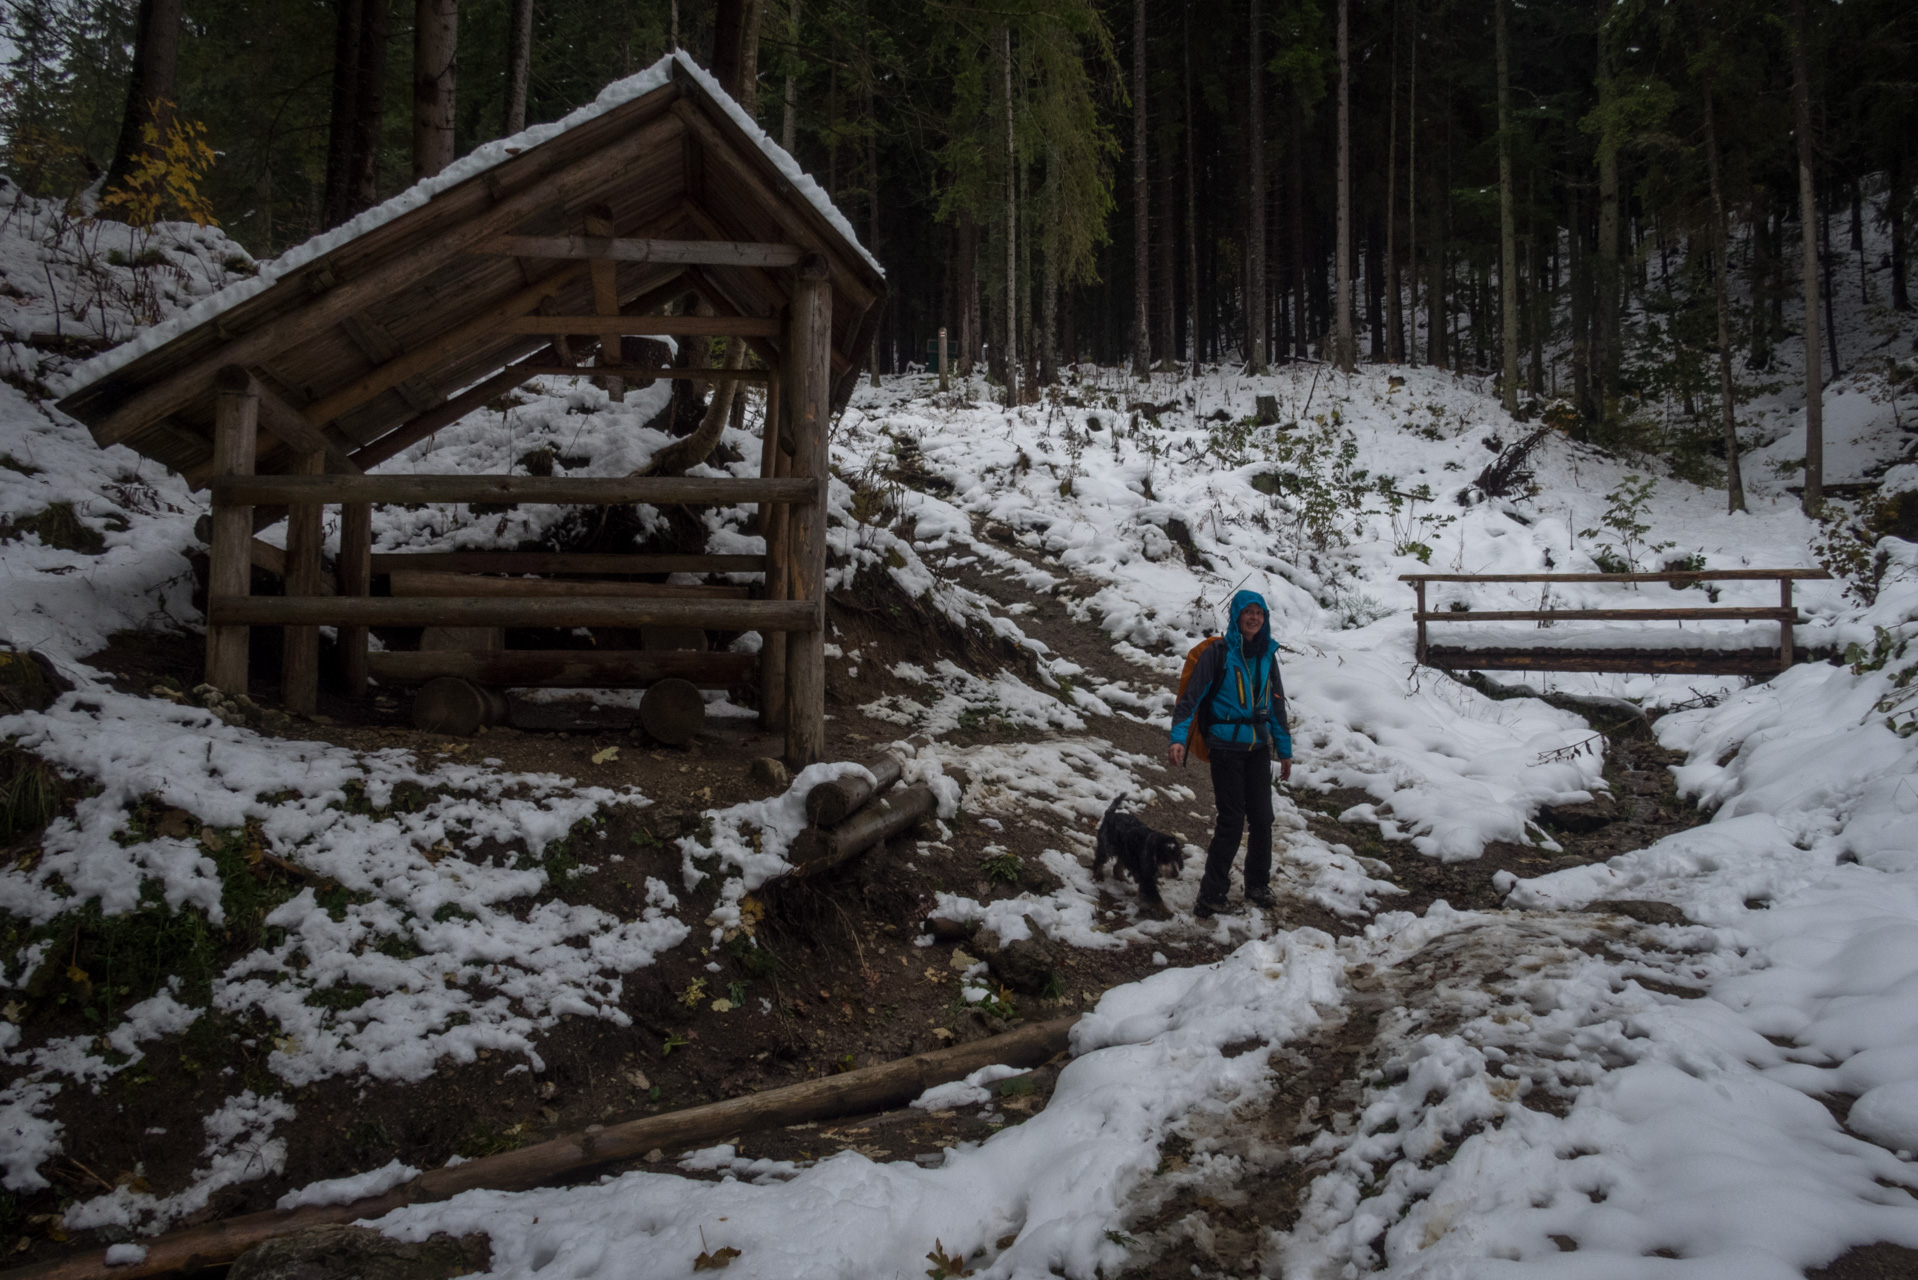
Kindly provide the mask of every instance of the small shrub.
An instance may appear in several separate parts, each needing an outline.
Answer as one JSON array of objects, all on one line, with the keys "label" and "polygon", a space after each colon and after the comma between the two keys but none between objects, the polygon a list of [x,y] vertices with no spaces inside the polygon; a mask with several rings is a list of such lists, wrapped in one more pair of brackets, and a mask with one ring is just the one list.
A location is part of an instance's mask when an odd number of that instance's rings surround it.
[{"label": "small shrub", "polygon": [[980,869],[989,883],[1018,884],[1025,870],[1025,864],[1020,856],[1010,851],[1002,852],[982,858],[979,863]]}]

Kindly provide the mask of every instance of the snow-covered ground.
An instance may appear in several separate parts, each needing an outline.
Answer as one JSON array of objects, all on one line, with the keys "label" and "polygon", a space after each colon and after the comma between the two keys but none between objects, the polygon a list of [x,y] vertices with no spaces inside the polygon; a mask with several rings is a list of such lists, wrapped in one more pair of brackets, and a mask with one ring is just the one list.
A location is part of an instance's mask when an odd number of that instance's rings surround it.
[{"label": "snow-covered ground", "polygon": [[[561,1192],[470,1193],[382,1220],[392,1235],[486,1231],[496,1276],[673,1277],[726,1248],[733,1276],[919,1275],[933,1250],[993,1277],[1109,1274],[1184,1240],[1224,1271],[1242,1270],[1204,1208],[1157,1234],[1133,1229],[1182,1186],[1230,1206],[1245,1180],[1291,1165],[1309,1170],[1296,1220],[1256,1235],[1252,1265],[1267,1275],[1792,1277],[1858,1243],[1918,1244],[1918,824],[1918,657],[1898,647],[1918,629],[1918,551],[1887,541],[1894,562],[1875,604],[1864,608],[1836,582],[1801,584],[1799,643],[1836,650],[1888,636],[1884,661],[1803,665],[1775,680],[1559,677],[1559,687],[1672,707],[1657,733],[1688,758],[1677,778],[1714,821],[1602,864],[1509,884],[1503,912],[1394,911],[1384,869],[1309,834],[1289,793],[1277,794],[1283,874],[1304,897],[1365,927],[1345,939],[1238,915],[1213,922],[1230,955],[1111,991],[1074,1032],[1074,1055],[1045,1111],[931,1167],[846,1153],[803,1167],[701,1152],[687,1167],[733,1171],[719,1183],[637,1172]],[[1037,654],[1036,679],[900,668],[929,698],[872,708],[918,734],[911,767],[927,778],[963,764],[968,812],[1059,833],[1045,860],[1066,887],[1018,902],[942,899],[945,914],[1084,946],[1154,945],[1197,922],[1103,921],[1081,826],[1118,794],[1163,793],[1205,808],[1191,780],[1099,736],[1116,716],[1163,725],[1180,659],[1239,585],[1263,591],[1284,647],[1301,789],[1364,791],[1348,815],[1436,860],[1470,861],[1492,840],[1552,844],[1532,821],[1540,805],[1586,799],[1604,783],[1588,724],[1535,698],[1495,700],[1413,664],[1408,572],[1590,571],[1600,554],[1716,568],[1811,566],[1816,526],[1754,465],[1752,512],[1726,517],[1721,496],[1553,436],[1535,454],[1533,485],[1491,500],[1470,490],[1477,471],[1523,432],[1478,385],[1428,370],[1368,370],[1350,379],[1307,366],[1252,380],[1224,370],[1146,387],[1089,368],[1052,401],[1008,413],[972,383],[945,395],[916,375],[861,389],[834,435],[835,581],[870,569]],[[191,622],[183,560],[200,500],[125,450],[101,451],[44,400],[8,384],[0,396],[0,512],[16,521],[65,500],[107,540],[102,556],[56,550],[31,533],[0,545],[9,594],[0,640],[48,653],[77,686],[48,710],[0,720],[0,733],[103,788],[49,830],[43,858],[0,870],[0,909],[40,921],[93,897],[110,913],[153,891],[175,909],[219,910],[213,864],[196,844],[164,837],[126,842],[129,805],[151,796],[362,894],[338,921],[303,893],[275,914],[286,936],[221,975],[214,1001],[269,1012],[285,1030],[270,1067],[287,1086],[350,1072],[408,1081],[485,1047],[537,1057],[540,1031],[564,1012],[617,1019],[620,978],[701,932],[657,880],[643,918],[624,922],[556,897],[538,852],[607,805],[647,802],[565,778],[261,736],[196,707],[116,693],[79,661],[114,630]],[[496,470],[545,445],[576,475],[630,472],[665,439],[641,429],[663,391],[609,405],[599,390],[553,382],[507,412],[479,412],[389,463],[387,470]],[[21,1029],[0,1022],[12,1082],[0,1091],[0,1181],[31,1190],[62,1135],[45,1117],[54,1090],[95,1086],[201,1014],[162,992],[104,1035],[21,1049]],[[165,1227],[228,1181],[269,1171],[296,1104],[243,1090],[208,1117],[204,1177],[165,1200],[124,1188],[68,1211],[69,1224]],[[1024,635],[1014,614],[940,576],[966,563],[1066,597],[1137,671],[1104,680]],[[1357,1108],[1283,1133],[1262,1127],[1298,1046],[1361,1021],[1376,1025]],[[795,792],[709,815],[730,904],[774,873],[798,823]],[[431,508],[380,515],[380,547],[488,545],[536,534],[547,515]],[[1862,393],[1832,410],[1859,470],[1906,457],[1914,405]],[[47,329],[24,235],[0,227],[21,332]],[[940,735],[981,706],[1043,735],[1021,744],[961,746]],[[182,236],[181,306],[216,286],[227,246]],[[1681,907],[1690,924],[1643,926],[1581,909],[1604,899],[1658,899]],[[1535,589],[1436,587],[1432,605],[1537,608]],[[887,473],[932,477],[862,525],[854,489],[888,484]],[[1690,641],[1763,646],[1776,634],[1757,623],[1690,628]],[[736,510],[709,515],[715,550],[759,550]],[[1647,604],[1612,586],[1557,588],[1560,607]],[[337,981],[375,993],[348,1018],[305,999]],[[7,345],[21,382],[54,382],[60,360]],[[1774,585],[1726,583],[1719,603],[1776,604]],[[380,806],[402,781],[433,797],[412,815]],[[528,850],[526,862],[467,856],[489,838]],[[1282,427],[1250,426],[1257,395],[1277,396]],[[32,947],[0,964],[15,985],[43,958]],[[420,954],[395,961],[377,943],[404,930]],[[750,474],[759,452],[751,431],[729,439]],[[1169,1135],[1191,1143],[1179,1168],[1161,1165]],[[1189,909],[1197,862],[1166,896]],[[1629,476],[1653,482],[1621,520]],[[1601,625],[1579,643],[1627,643]]]}]

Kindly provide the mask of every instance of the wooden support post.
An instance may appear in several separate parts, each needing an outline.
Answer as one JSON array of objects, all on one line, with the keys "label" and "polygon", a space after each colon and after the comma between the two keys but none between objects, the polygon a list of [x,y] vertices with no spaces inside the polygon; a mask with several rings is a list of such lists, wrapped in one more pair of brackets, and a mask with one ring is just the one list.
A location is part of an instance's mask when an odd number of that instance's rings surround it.
[{"label": "wooden support post", "polygon": [[811,602],[819,613],[814,630],[787,638],[789,702],[785,753],[795,769],[821,760],[825,753],[824,702],[824,587],[827,545],[828,428],[830,419],[832,290],[824,258],[813,257],[798,267],[789,316],[789,336],[786,346],[789,411],[795,446],[793,473],[817,485],[816,498],[794,509],[790,517],[789,574],[791,599]]},{"label": "wooden support post", "polygon": [[1795,661],[1795,645],[1794,630],[1795,610],[1793,602],[1793,585],[1791,577],[1780,577],[1780,643],[1779,664],[1781,672],[1791,667]]},{"label": "wooden support post", "polygon": [[[319,503],[302,503],[289,506],[287,533],[287,568],[284,591],[288,597],[322,596],[322,526],[325,507]],[[287,626],[283,633],[282,670],[282,702],[290,712],[311,717],[317,710],[319,628],[311,626]],[[312,452],[295,459],[293,474],[322,475],[325,469],[325,453]]]},{"label": "wooden support post", "polygon": [[[214,625],[211,621],[214,599],[250,595],[253,530],[251,505],[215,506],[212,512],[209,563],[206,682],[232,697],[248,693],[248,651],[250,632],[248,626]],[[223,475],[248,475],[254,468],[259,400],[257,383],[243,367],[227,366],[217,371],[214,446],[216,472]]]},{"label": "wooden support post", "polygon": [[[762,632],[760,675],[761,725],[768,732],[784,732],[787,725],[787,646],[784,632]],[[763,597],[780,601],[787,598],[786,552],[789,509],[785,504],[760,503],[762,531],[767,549]],[[779,442],[785,432],[781,417],[788,399],[782,394],[783,380],[776,375],[769,383],[763,430],[761,475],[768,478],[790,473],[790,459]]]},{"label": "wooden support post", "polygon": [[[342,504],[341,547],[338,568],[338,595],[366,597],[370,592],[372,504],[368,503]],[[343,626],[337,630],[347,697],[357,700],[365,698],[368,682],[368,628],[364,626]]]},{"label": "wooden support post", "polygon": [[[615,261],[607,258],[590,260],[589,267],[596,314],[602,317],[618,317],[619,309]],[[614,225],[610,207],[601,203],[590,210],[583,220],[588,237],[612,237]],[[598,364],[624,364],[619,340],[611,336],[601,344]],[[613,402],[623,402],[625,394],[625,381],[617,376],[599,380]]]},{"label": "wooden support post", "polygon": [[1417,664],[1424,665],[1427,657],[1426,584],[1424,580],[1414,580],[1416,599],[1416,633],[1415,656]]}]

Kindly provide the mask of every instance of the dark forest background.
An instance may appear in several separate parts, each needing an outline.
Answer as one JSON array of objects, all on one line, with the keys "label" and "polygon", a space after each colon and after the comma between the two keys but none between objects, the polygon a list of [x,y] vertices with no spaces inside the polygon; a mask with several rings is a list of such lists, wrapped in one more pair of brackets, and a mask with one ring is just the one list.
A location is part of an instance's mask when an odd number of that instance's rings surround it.
[{"label": "dark forest background", "polygon": [[[1267,363],[1298,357],[1418,361],[1495,374],[1520,412],[1552,410],[1580,435],[1623,432],[1645,401],[1677,403],[1708,447],[1740,386],[1770,373],[1810,273],[1820,297],[1823,378],[1872,354],[1840,350],[1831,308],[1910,309],[1906,263],[1918,117],[1918,7],[1907,0],[1548,0],[1118,0],[487,0],[7,0],[8,63],[0,114],[10,176],[35,195],[70,196],[126,183],[142,143],[197,123],[218,155],[200,185],[213,218],[257,256],[277,253],[519,123],[555,119],[678,44],[700,60],[742,61],[741,96],[840,204],[889,271],[893,290],[877,358],[882,371],[923,359],[937,326],[949,326],[960,363],[984,360],[1000,383],[1046,384],[1061,361]],[[1813,195],[1808,260],[1801,176]]]}]

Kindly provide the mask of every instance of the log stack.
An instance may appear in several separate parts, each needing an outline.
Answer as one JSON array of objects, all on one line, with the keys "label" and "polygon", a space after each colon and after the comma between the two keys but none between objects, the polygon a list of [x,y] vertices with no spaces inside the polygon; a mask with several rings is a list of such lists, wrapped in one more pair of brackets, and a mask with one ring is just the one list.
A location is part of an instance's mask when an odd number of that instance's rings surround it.
[{"label": "log stack", "polygon": [[817,785],[806,796],[806,811],[810,824],[794,841],[788,856],[800,875],[816,874],[837,866],[934,814],[938,802],[929,784],[922,782],[891,791],[904,774],[900,760],[889,754],[881,754],[863,763],[873,780],[851,775]]}]

